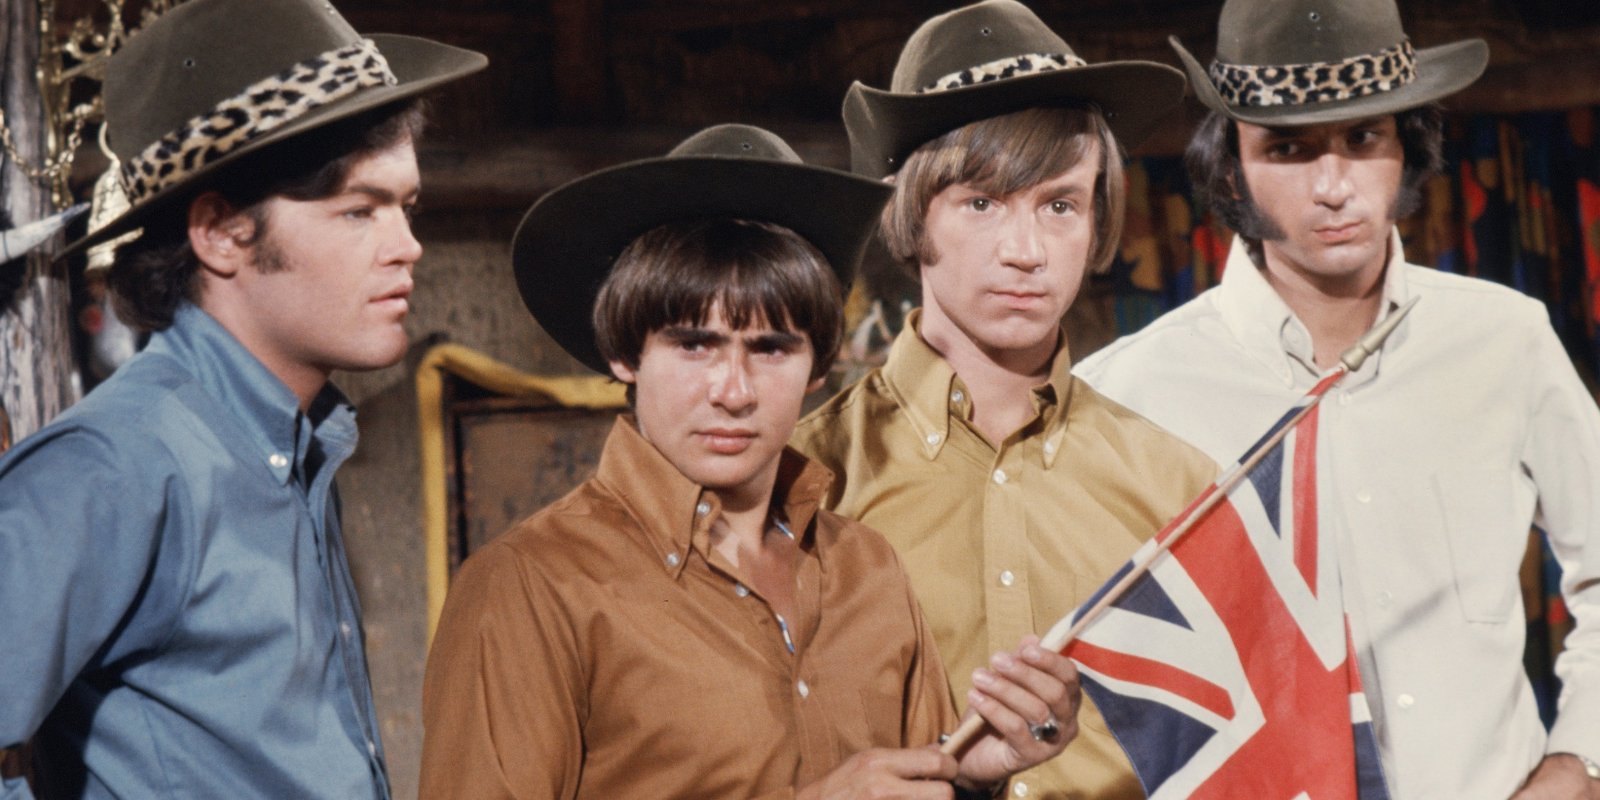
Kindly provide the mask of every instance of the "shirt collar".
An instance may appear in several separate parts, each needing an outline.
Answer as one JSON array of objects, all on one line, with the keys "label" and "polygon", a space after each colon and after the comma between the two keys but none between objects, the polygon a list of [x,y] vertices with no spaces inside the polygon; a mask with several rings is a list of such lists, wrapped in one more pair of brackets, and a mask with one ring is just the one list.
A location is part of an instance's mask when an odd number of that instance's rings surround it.
[{"label": "shirt collar", "polygon": [[[952,417],[970,415],[971,403],[959,378],[947,361],[922,338],[919,332],[921,309],[914,309],[906,318],[904,326],[892,345],[882,371],[890,393],[905,412],[920,442],[923,454],[930,460],[936,459],[948,440]],[[1045,414],[1044,447],[1045,467],[1050,466],[1059,451],[1067,420],[1073,383],[1070,354],[1063,332],[1059,339],[1062,343],[1054,355],[1047,381],[1034,389],[1036,406]]]},{"label": "shirt collar", "polygon": [[329,383],[312,402],[308,415],[300,412],[297,396],[213,317],[192,303],[180,303],[171,326],[153,335],[148,350],[168,355],[186,365],[204,390],[232,413],[257,449],[257,456],[280,483],[286,483],[298,472],[302,474],[313,436],[320,438],[331,451],[317,456],[324,463],[337,461],[354,449],[356,434],[354,412],[345,396]]},{"label": "shirt collar", "polygon": [[[636,522],[670,574],[680,576],[693,550],[703,559],[709,559],[709,527],[721,512],[717,494],[689,480],[639,432],[631,415],[621,415],[616,421],[603,448],[595,478],[614,495]],[[804,546],[812,540],[812,521],[834,477],[830,471],[787,447],[782,452],[773,496],[786,522]]]},{"label": "shirt collar", "polygon": [[[1312,345],[1309,332],[1269,283],[1251,257],[1242,237],[1234,236],[1219,288],[1217,305],[1224,323],[1244,350],[1291,386],[1294,382],[1294,362],[1298,361],[1314,374]],[[1388,262],[1385,269],[1383,300],[1375,323],[1411,298],[1406,278],[1403,244],[1397,227],[1390,234]],[[1371,358],[1346,383],[1347,388],[1365,382],[1376,375],[1382,352]],[[1385,350],[1404,343],[1403,326],[1386,341]]]}]

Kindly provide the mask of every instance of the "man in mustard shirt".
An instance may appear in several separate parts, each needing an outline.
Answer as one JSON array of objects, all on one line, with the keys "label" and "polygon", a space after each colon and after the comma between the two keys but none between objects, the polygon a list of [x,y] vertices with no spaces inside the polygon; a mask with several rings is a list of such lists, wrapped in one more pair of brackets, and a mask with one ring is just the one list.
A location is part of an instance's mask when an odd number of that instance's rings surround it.
[{"label": "man in mustard shirt", "polygon": [[[1048,627],[1083,601],[1149,537],[1208,484],[1217,472],[1213,461],[1073,378],[1063,319],[1087,270],[1108,264],[1120,239],[1124,186],[1118,141],[1138,141],[1181,99],[1185,82],[1179,71],[1147,61],[1087,64],[1029,10],[1011,0],[991,0],[930,19],[906,43],[888,91],[854,84],[843,108],[855,171],[891,181],[896,190],[881,219],[887,249],[922,280],[922,308],[909,316],[884,365],[800,422],[793,444],[838,475],[826,504],[885,533],[903,559],[960,703],[991,652]],[[1019,798],[1144,797],[1142,789],[1097,711],[1084,702],[1081,733],[1060,758],[1017,775],[1010,791]]]}]

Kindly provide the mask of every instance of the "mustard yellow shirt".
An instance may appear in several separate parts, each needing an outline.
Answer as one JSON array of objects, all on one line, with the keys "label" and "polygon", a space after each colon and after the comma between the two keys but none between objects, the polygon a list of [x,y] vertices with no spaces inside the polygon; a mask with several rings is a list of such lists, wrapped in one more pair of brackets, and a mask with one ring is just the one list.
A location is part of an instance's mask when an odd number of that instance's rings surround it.
[{"label": "mustard yellow shirt", "polygon": [[[1032,390],[1036,416],[996,447],[973,428],[971,399],[950,365],[915,333],[920,313],[914,312],[892,347],[886,363],[800,421],[791,444],[838,476],[823,504],[882,532],[900,553],[948,673],[956,705],[963,706],[973,672],[996,651],[1014,649],[1025,634],[1042,633],[1093,593],[1136,549],[1213,480],[1218,469],[1211,459],[1074,378],[1065,345],[1056,354],[1048,382]],[[1015,777],[1012,796],[1034,798],[1141,798],[1145,795],[1097,710],[1085,699],[1078,736],[1061,757]]]}]

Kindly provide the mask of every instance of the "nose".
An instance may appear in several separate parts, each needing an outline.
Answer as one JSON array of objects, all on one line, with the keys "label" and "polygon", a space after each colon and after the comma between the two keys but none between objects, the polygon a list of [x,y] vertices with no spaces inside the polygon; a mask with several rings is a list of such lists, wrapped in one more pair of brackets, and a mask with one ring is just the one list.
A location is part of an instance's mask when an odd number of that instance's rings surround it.
[{"label": "nose", "polygon": [[397,223],[386,253],[385,263],[403,265],[407,267],[413,267],[423,254],[423,248],[420,242],[413,233],[410,220],[402,215]]},{"label": "nose", "polygon": [[1350,164],[1345,157],[1337,153],[1325,153],[1316,160],[1314,167],[1313,198],[1316,203],[1335,209],[1342,207],[1353,195],[1354,188],[1350,178]]},{"label": "nose", "polygon": [[1031,272],[1045,264],[1045,252],[1037,221],[1031,213],[1017,212],[1009,213],[1004,223],[998,246],[998,257],[1002,265]]},{"label": "nose", "polygon": [[747,366],[741,354],[736,352],[729,352],[721,358],[720,363],[713,369],[710,377],[709,398],[713,404],[731,413],[739,413],[754,405],[756,397]]}]

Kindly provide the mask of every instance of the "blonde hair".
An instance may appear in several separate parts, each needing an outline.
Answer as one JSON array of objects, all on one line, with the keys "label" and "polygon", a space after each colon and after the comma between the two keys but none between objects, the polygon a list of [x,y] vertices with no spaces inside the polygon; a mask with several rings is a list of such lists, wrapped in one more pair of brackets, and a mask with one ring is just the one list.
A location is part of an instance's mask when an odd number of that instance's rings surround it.
[{"label": "blonde hair", "polygon": [[1088,265],[1096,271],[1108,266],[1118,247],[1124,218],[1125,185],[1121,150],[1098,108],[1090,106],[1032,108],[967,124],[917,148],[896,175],[894,195],[882,213],[880,233],[892,257],[915,277],[921,264],[935,264],[939,257],[925,236],[925,218],[931,200],[950,185],[968,184],[983,192],[1002,197],[1030,188],[1073,168],[1097,145],[1100,167],[1093,194],[1094,233]]}]

